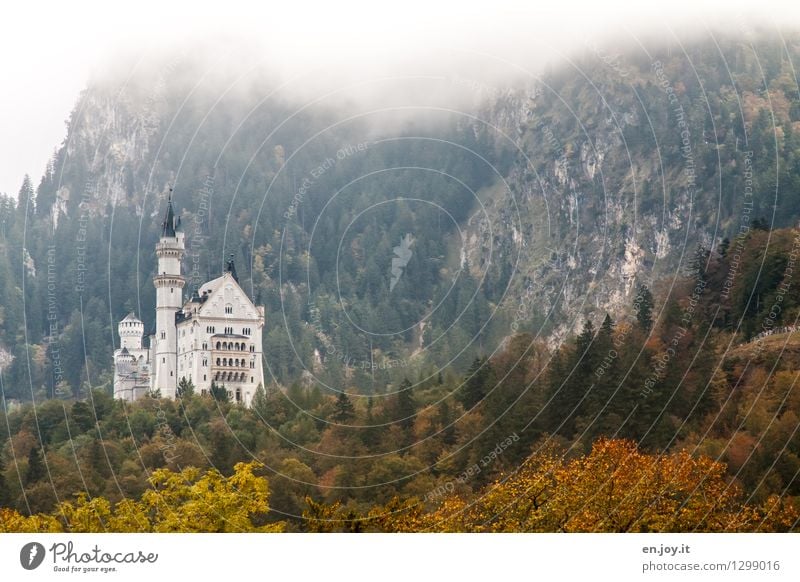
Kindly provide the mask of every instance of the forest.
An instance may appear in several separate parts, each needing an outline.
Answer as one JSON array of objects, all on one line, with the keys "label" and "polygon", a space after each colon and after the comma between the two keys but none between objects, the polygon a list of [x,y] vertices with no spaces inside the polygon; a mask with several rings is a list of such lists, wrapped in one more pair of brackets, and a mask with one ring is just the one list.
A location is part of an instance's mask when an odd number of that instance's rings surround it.
[{"label": "forest", "polygon": [[184,381],[178,401],[150,398],[130,404],[113,400],[104,390],[94,390],[85,401],[52,400],[3,411],[0,482],[1,529],[11,531],[786,531],[797,526],[800,464],[800,392],[795,388],[800,367],[800,340],[792,327],[800,314],[800,277],[793,276],[800,244],[800,229],[772,229],[756,219],[741,236],[710,249],[698,246],[683,272],[638,288],[624,319],[597,312],[587,319],[580,333],[553,350],[524,329],[509,338],[493,357],[476,356],[466,372],[407,378],[389,394],[364,394],[353,388],[332,393],[312,383],[260,387],[251,409],[229,402],[224,389],[200,396]]}]

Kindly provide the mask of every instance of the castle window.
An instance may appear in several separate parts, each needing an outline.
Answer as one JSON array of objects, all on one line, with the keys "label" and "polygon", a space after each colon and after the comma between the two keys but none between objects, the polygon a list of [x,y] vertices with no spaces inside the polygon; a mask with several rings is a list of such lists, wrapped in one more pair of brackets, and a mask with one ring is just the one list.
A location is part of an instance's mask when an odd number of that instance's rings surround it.
[{"label": "castle window", "polygon": [[232,306],[233,305],[226,305],[225,308],[225,314],[232,314],[233,309]]},{"label": "castle window", "polygon": [[174,288],[171,287],[170,290],[171,293],[174,293]]},{"label": "castle window", "polygon": [[219,366],[220,364],[220,358],[217,358],[216,361],[216,365]]},{"label": "castle window", "polygon": [[251,377],[251,383],[255,382],[254,381],[254,377],[252,375]]},{"label": "castle window", "polygon": [[166,358],[162,357],[162,364],[165,363],[165,359]]},{"label": "castle window", "polygon": [[208,344],[205,342],[203,342],[202,347],[203,350],[207,350],[208,348]]},{"label": "castle window", "polygon": [[208,363],[208,361],[207,359],[203,359],[202,361],[202,365],[205,367],[207,367]]},{"label": "castle window", "polygon": [[161,338],[162,340],[166,338],[166,335],[164,331],[162,331],[161,334]]},{"label": "castle window", "polygon": [[235,399],[236,397],[236,402],[241,402],[241,390],[238,388],[237,387],[235,395],[236,394]]},{"label": "castle window", "polygon": [[235,366],[238,367],[239,367],[239,361],[238,357],[235,361]]},{"label": "castle window", "polygon": [[250,352],[253,353],[255,352],[255,345],[251,345],[250,348]]},{"label": "castle window", "polygon": [[243,335],[250,335],[251,329],[249,328],[243,328]]},{"label": "castle window", "polygon": [[253,369],[255,368],[255,363],[256,362],[252,361],[250,363],[250,368]]},{"label": "castle window", "polygon": [[219,350],[221,345],[222,344],[218,341],[216,344],[216,349]]},{"label": "castle window", "polygon": [[205,382],[207,379],[207,375],[204,374],[203,379]]}]

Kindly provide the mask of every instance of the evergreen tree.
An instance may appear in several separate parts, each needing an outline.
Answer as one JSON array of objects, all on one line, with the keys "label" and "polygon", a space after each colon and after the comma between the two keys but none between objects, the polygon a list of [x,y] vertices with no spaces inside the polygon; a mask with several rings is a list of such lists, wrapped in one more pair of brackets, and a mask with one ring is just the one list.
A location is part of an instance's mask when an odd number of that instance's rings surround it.
[{"label": "evergreen tree", "polygon": [[177,389],[177,398],[183,398],[188,397],[194,394],[195,387],[192,381],[187,379],[186,377],[182,377],[178,384]]},{"label": "evergreen tree", "polygon": [[107,457],[102,442],[97,438],[93,438],[86,452],[86,461],[90,468],[99,476],[105,479],[110,477],[110,469]]},{"label": "evergreen tree", "polygon": [[653,298],[652,294],[647,286],[643,284],[640,285],[634,305],[637,321],[641,329],[649,332],[653,325],[652,314],[654,306]]},{"label": "evergreen tree", "polygon": [[0,454],[0,508],[7,507],[11,506],[11,493],[5,478],[5,465],[3,461],[2,454]]},{"label": "evergreen tree", "polygon": [[600,329],[600,336],[605,340],[611,340],[613,332],[614,326],[614,322],[610,315],[606,314]]},{"label": "evergreen tree", "polygon": [[413,396],[412,384],[408,379],[404,379],[400,385],[399,390],[396,395],[396,414],[402,428],[408,430],[414,425],[414,417],[416,409]]},{"label": "evergreen tree", "polygon": [[458,397],[465,409],[469,410],[480,402],[491,388],[490,381],[493,375],[490,363],[484,359],[476,357],[470,366]]},{"label": "evergreen tree", "polygon": [[214,381],[212,381],[210,389],[210,394],[214,400],[218,401],[223,403],[228,402],[228,394],[227,390],[224,385],[219,385]]},{"label": "evergreen tree", "polygon": [[70,413],[71,421],[80,432],[87,432],[95,425],[95,418],[89,406],[83,401],[76,401],[72,406]]},{"label": "evergreen tree", "polygon": [[338,393],[334,407],[334,411],[331,418],[336,422],[341,423],[345,423],[355,416],[355,409],[347,394],[343,391]]},{"label": "evergreen tree", "polygon": [[252,408],[261,419],[266,419],[268,412],[268,404],[266,392],[262,384],[259,383],[254,394],[252,402]]},{"label": "evergreen tree", "polygon": [[28,464],[24,479],[24,484],[27,486],[32,484],[42,479],[45,475],[45,469],[40,451],[38,447],[35,446],[30,449],[28,457]]},{"label": "evergreen tree", "polygon": [[17,209],[17,213],[20,218],[20,224],[24,224],[27,216],[27,229],[33,228],[33,218],[35,210],[34,203],[34,190],[29,175],[26,174],[18,194]]}]

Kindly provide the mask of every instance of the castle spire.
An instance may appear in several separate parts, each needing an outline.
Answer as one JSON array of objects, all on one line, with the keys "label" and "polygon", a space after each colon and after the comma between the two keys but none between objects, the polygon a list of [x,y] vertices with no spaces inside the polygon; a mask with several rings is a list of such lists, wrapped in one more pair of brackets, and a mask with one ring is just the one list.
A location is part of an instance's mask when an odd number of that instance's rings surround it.
[{"label": "castle spire", "polygon": [[234,262],[234,255],[232,252],[229,256],[229,260],[227,261],[226,270],[228,272],[233,276],[234,280],[238,283],[238,278],[235,267]]},{"label": "castle spire", "polygon": [[175,230],[176,226],[174,214],[171,197],[172,193],[172,188],[170,188],[167,211],[163,222],[162,223],[162,237],[175,237],[176,235]]}]

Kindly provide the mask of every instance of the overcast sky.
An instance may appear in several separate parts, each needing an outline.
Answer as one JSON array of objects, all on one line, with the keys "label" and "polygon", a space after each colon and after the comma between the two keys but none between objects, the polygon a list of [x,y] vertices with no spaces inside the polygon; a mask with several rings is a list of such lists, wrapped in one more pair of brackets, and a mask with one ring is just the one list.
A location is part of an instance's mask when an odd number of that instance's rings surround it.
[{"label": "overcast sky", "polygon": [[20,0],[0,7],[0,136],[0,191],[15,195],[26,172],[37,184],[49,157],[66,136],[66,121],[79,93],[98,66],[108,64],[119,51],[159,50],[224,34],[257,39],[268,62],[287,71],[320,64],[345,72],[360,67],[383,67],[396,60],[432,60],[454,51],[480,51],[526,64],[540,65],[543,55],[562,52],[585,43],[586,39],[632,35],[662,34],[709,26],[738,27],[755,21],[767,26],[800,24],[800,10],[793,1],[694,0],[657,2],[609,0],[586,2],[574,0],[499,0],[440,2],[435,0],[298,2],[293,0],[278,2],[138,0],[134,2]]}]

